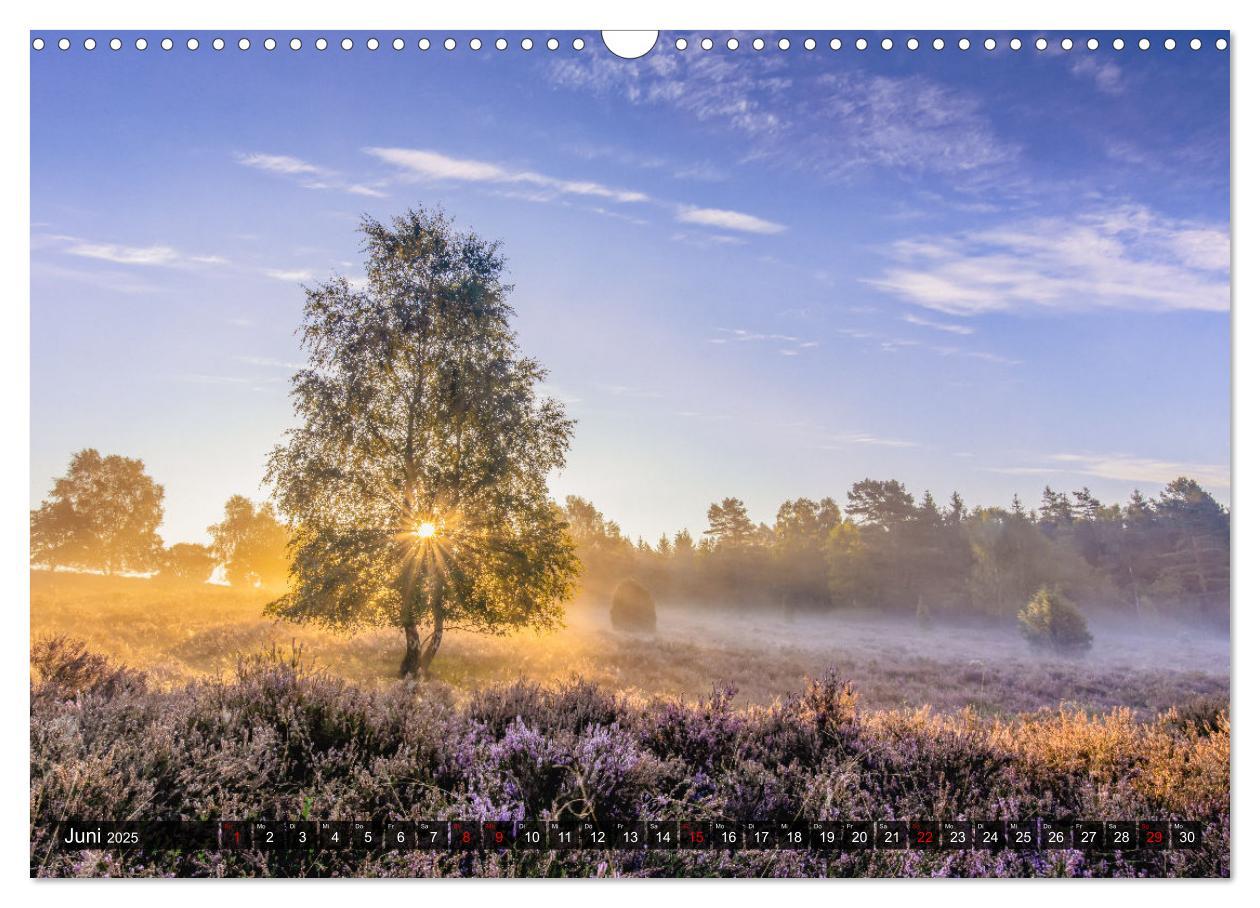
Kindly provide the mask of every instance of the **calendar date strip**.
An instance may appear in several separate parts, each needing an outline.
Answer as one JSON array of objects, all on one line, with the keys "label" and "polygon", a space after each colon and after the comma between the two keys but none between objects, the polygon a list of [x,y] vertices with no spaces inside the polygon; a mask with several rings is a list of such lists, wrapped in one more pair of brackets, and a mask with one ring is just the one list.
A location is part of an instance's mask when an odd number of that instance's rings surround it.
[{"label": "calendar date strip", "polygon": [[238,850],[314,851],[331,849],[460,851],[465,850],[618,850],[655,849],[688,850],[800,849],[842,852],[877,850],[1006,850],[1155,851],[1198,848],[1202,843],[1203,825],[1196,821],[1174,820],[1117,821],[1047,820],[1041,818],[1017,821],[966,821],[898,820],[809,822],[657,821],[622,822],[532,821],[220,821],[204,822],[136,821],[130,822],[64,821],[53,832],[55,847],[62,849],[213,851]]}]

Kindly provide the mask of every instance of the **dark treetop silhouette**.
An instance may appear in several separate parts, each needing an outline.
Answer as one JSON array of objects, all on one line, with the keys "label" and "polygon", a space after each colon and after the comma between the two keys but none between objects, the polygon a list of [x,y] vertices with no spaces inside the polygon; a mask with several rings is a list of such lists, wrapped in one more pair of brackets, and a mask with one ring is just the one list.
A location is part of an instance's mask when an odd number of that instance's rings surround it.
[{"label": "dark treetop silhouette", "polygon": [[364,218],[367,287],[359,291],[342,277],[308,289],[301,335],[309,365],[294,376],[291,394],[300,424],[270,456],[268,471],[280,510],[292,524],[290,592],[267,607],[274,615],[346,629],[364,626],[400,626],[407,640],[400,674],[426,676],[447,628],[502,633],[524,626],[552,626],[560,620],[563,601],[572,593],[579,566],[560,511],[548,497],[546,475],[563,465],[573,425],[557,401],[537,396],[545,371],[517,349],[499,245],[457,230],[442,212],[416,208],[386,224]]}]

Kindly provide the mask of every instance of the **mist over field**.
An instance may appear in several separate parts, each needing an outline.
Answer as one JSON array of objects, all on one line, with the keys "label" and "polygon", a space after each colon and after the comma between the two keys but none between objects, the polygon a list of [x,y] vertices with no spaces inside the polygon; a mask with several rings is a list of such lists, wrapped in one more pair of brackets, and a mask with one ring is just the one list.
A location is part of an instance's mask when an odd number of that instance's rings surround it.
[{"label": "mist over field", "polygon": [[[852,682],[864,705],[875,708],[932,706],[946,711],[968,706],[988,714],[1006,714],[1069,705],[1099,711],[1125,706],[1144,719],[1172,707],[1221,708],[1228,699],[1230,648],[1224,636],[1170,623],[1139,631],[1119,620],[1094,625],[1095,646],[1087,655],[1068,657],[1034,653],[1013,627],[998,630],[978,622],[924,628],[912,619],[840,614],[788,617],[754,609],[667,602],[658,607],[655,633],[620,632],[611,625],[607,602],[582,597],[567,610],[564,627],[546,634],[526,630],[502,637],[454,633],[447,642],[435,679],[465,692],[484,684],[520,680],[552,684],[580,677],[613,690],[643,695],[677,696],[693,701],[729,685],[737,703],[768,704],[831,669]],[[264,618],[260,613],[270,594],[209,584],[171,585],[152,580],[37,571],[32,573],[32,638],[63,635],[85,640],[92,650],[147,673],[155,684],[167,686],[231,673],[240,659],[277,649],[285,654],[297,646],[309,665],[354,683],[377,687],[395,683],[397,634],[373,630],[350,637]]]}]

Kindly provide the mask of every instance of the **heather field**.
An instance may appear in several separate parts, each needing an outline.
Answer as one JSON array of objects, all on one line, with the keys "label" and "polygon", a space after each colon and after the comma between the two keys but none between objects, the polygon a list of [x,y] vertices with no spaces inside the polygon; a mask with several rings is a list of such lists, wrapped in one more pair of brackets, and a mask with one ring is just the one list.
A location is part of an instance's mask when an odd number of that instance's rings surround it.
[{"label": "heather field", "polygon": [[[1171,635],[1138,639],[1099,627],[1094,655],[1080,659],[1034,659],[1016,635],[958,627],[922,628],[858,618],[737,618],[664,607],[655,635],[620,635],[594,606],[573,608],[567,627],[556,634],[452,638],[432,682],[396,681],[396,636],[382,633],[343,638],[260,619],[261,595],[213,587],[168,587],[148,580],[32,572],[31,873],[44,876],[1040,876],[1229,875],[1228,647],[1213,639]],[[59,818],[172,819],[712,819],[817,820],[895,818],[1019,819],[1030,818],[1183,818],[1204,822],[1205,847],[1156,857],[1069,851],[866,852],[829,857],[812,851],[666,852],[304,853],[239,852],[141,855],[50,850],[48,835]],[[87,648],[48,642],[54,634],[82,638]]]},{"label": "heather field", "polygon": [[[564,628],[548,633],[525,631],[503,636],[448,633],[434,675],[457,693],[485,685],[523,680],[550,685],[578,677],[602,687],[635,696],[669,695],[692,700],[709,695],[715,684],[734,687],[734,705],[769,705],[811,678],[833,670],[854,684],[868,708],[970,708],[983,715],[1005,715],[1063,705],[1095,712],[1122,707],[1147,720],[1172,707],[1211,711],[1228,702],[1230,649],[1224,637],[1194,634],[1183,625],[1159,626],[1143,637],[1105,623],[1095,626],[1096,644],[1089,656],[1071,659],[1036,657],[1012,627],[1002,631],[976,624],[923,628],[914,623],[836,614],[791,620],[764,611],[728,612],[663,605],[656,634],[622,634],[610,627],[606,606],[583,600],[568,607]],[[206,584],[172,585],[136,578],[31,571],[31,638],[68,635],[116,663],[143,670],[153,687],[230,675],[240,658],[271,650],[300,648],[305,664],[366,688],[394,685],[402,636],[396,631],[367,631],[349,637],[263,617],[267,592]]]}]

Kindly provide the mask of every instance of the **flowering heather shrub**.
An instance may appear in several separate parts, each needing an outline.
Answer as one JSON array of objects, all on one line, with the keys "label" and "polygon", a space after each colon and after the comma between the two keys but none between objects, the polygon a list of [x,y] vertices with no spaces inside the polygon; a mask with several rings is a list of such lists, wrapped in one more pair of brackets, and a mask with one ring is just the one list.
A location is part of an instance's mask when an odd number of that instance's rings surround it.
[{"label": "flowering heather shrub", "polygon": [[[701,703],[627,699],[577,680],[552,688],[517,683],[485,689],[460,700],[445,685],[404,683],[368,692],[274,656],[241,662],[234,677],[167,691],[146,688],[143,680],[64,642],[36,648],[31,701],[31,873],[48,876],[1046,876],[1229,875],[1229,718],[1223,711],[1207,724],[1171,713],[1144,724],[1122,709],[1100,716],[1066,708],[1002,720],[963,711],[862,710],[851,686],[826,676],[770,707],[734,708],[731,690],[719,689]],[[1185,818],[1204,822],[1205,847],[1148,858],[1101,852],[989,852],[625,851],[439,853],[289,852],[168,853],[62,852],[49,848],[52,831],[61,819],[541,819],[850,819],[897,818],[1018,819],[1037,816],[1109,819]]]}]

